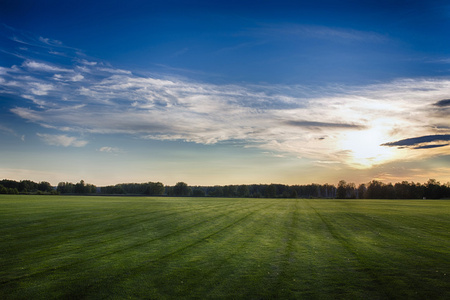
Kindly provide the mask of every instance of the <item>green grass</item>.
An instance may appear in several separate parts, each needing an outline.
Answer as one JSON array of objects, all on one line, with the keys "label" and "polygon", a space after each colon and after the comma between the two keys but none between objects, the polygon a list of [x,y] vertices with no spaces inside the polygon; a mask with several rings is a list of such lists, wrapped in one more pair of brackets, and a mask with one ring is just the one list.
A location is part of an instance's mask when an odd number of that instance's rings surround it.
[{"label": "green grass", "polygon": [[259,299],[291,298],[326,299],[450,299],[450,200],[351,200],[259,199],[171,198],[45,196],[24,196],[2,195],[0,199],[0,299],[36,299],[69,298],[78,299],[123,298],[177,299],[184,298],[228,298]]}]

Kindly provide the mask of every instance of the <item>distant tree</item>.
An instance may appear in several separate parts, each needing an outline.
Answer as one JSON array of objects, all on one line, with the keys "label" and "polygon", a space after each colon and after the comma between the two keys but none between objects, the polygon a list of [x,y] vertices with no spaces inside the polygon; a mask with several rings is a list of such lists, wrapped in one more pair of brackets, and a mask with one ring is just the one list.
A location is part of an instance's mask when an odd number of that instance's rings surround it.
[{"label": "distant tree", "polygon": [[412,191],[412,185],[410,184],[406,181],[402,181],[401,183],[396,183],[394,186],[395,194],[395,198],[400,199],[409,199],[414,198]]},{"label": "distant tree", "polygon": [[367,190],[367,198],[372,199],[381,199],[386,198],[383,192],[384,186],[385,184],[381,182],[376,180],[372,180],[368,185]]},{"label": "distant tree", "polygon": [[224,188],[222,189],[223,193],[223,197],[235,197],[237,194],[236,187],[232,185],[227,185],[222,187]]},{"label": "distant tree", "polygon": [[341,199],[349,198],[352,199],[356,198],[357,192],[357,191],[356,187],[354,183],[348,183],[344,180],[340,180],[338,184],[337,192],[336,194],[336,198]]},{"label": "distant tree", "polygon": [[80,180],[80,182],[75,184],[68,182],[62,182],[58,183],[57,190],[56,194],[57,193],[66,194],[74,194],[72,193],[81,194],[88,194],[95,193],[97,192],[97,188],[95,185],[91,184],[85,184],[84,180]]},{"label": "distant tree", "polygon": [[223,187],[221,186],[215,186],[211,187],[208,187],[207,190],[207,195],[211,197],[223,197]]},{"label": "distant tree", "polygon": [[57,191],[60,193],[65,193],[66,191],[65,192],[65,187],[66,183],[64,182],[59,182],[57,186]]},{"label": "distant tree", "polygon": [[38,190],[43,192],[47,192],[48,193],[52,191],[53,189],[50,183],[48,182],[43,181],[38,184]]},{"label": "distant tree", "polygon": [[1,181],[0,180],[0,185],[1,185],[8,189],[9,188],[18,188],[16,189],[20,190],[20,183],[16,181],[12,180],[5,179]]},{"label": "distant tree", "polygon": [[151,182],[150,181],[147,185],[147,187],[146,194],[151,195],[162,195],[165,193],[165,189],[164,185],[160,182],[155,182],[157,183]]},{"label": "distant tree", "polygon": [[360,184],[358,187],[357,191],[358,195],[359,200],[360,199],[364,199],[366,196],[367,189],[365,184]]},{"label": "distant tree", "polygon": [[8,190],[8,194],[15,194],[15,195],[19,194],[19,190],[18,192],[17,188],[11,188],[9,189]]},{"label": "distant tree", "polygon": [[290,194],[290,198],[298,198],[298,195],[296,190],[295,189],[291,189]]},{"label": "distant tree", "polygon": [[73,183],[67,182],[60,182],[59,184],[58,182],[57,190],[59,193],[64,194],[74,193],[75,191]]},{"label": "distant tree", "polygon": [[[21,180],[19,184],[18,190],[23,192],[28,193],[36,192],[38,189],[38,184],[35,182],[28,180]],[[13,188],[12,186],[11,188]]]},{"label": "distant tree", "polygon": [[166,186],[165,189],[165,194],[169,196],[174,196],[174,187],[172,186]]},{"label": "distant tree", "polygon": [[126,194],[126,192],[123,186],[119,184],[119,185],[112,186],[109,190],[109,192],[107,193],[114,194]]},{"label": "distant tree", "polygon": [[86,184],[84,189],[84,193],[88,193],[90,194],[97,193],[97,189],[95,185],[91,184]]},{"label": "distant tree", "polygon": [[84,180],[80,180],[80,182],[76,184],[75,184],[74,188],[74,192],[78,194],[81,194],[86,193],[85,190],[85,184]]},{"label": "distant tree", "polygon": [[276,196],[277,188],[276,190],[276,186],[275,184],[271,184],[266,187],[266,197],[269,198],[275,198]]},{"label": "distant tree", "polygon": [[395,197],[395,189],[391,182],[390,184],[385,185],[383,191],[383,198],[388,199],[394,199]]},{"label": "distant tree", "polygon": [[340,180],[338,184],[336,198],[341,199],[345,199],[346,197],[346,188],[347,184],[345,180]]},{"label": "distant tree", "polygon": [[197,187],[192,190],[192,196],[195,197],[205,197],[206,194],[204,190],[200,187]]},{"label": "distant tree", "polygon": [[7,194],[8,193],[8,189],[2,185],[0,185],[0,194]]},{"label": "distant tree", "polygon": [[183,182],[179,182],[174,186],[173,190],[174,196],[190,196],[191,192],[191,188],[185,183]]},{"label": "distant tree", "polygon": [[249,189],[247,185],[239,185],[237,189],[237,193],[238,197],[249,197],[250,194]]},{"label": "distant tree", "polygon": [[425,197],[428,198],[433,199],[437,199],[442,198],[444,193],[442,193],[443,189],[441,189],[440,183],[434,179],[429,179],[425,186]]},{"label": "distant tree", "polygon": [[356,187],[354,183],[348,183],[345,188],[346,188],[346,198],[355,199],[356,197]]}]

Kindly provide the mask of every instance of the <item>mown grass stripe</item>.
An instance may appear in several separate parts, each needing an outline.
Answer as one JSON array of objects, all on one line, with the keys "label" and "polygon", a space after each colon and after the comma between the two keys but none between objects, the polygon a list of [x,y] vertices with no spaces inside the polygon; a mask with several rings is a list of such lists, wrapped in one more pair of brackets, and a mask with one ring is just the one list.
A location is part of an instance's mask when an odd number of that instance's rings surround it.
[{"label": "mown grass stripe", "polygon": [[318,216],[325,225],[330,233],[336,241],[338,241],[352,256],[356,258],[363,271],[369,275],[372,279],[379,287],[377,290],[385,292],[383,296],[388,298],[392,298],[392,295],[389,295],[388,291],[382,288],[383,286],[383,282],[381,278],[374,272],[368,266],[365,260],[360,257],[358,253],[358,250],[353,247],[352,246],[345,237],[340,234],[331,223],[331,221],[329,221],[320,213],[312,206],[307,202],[311,208]]},{"label": "mown grass stripe", "polygon": [[[183,252],[189,249],[199,245],[203,243],[208,239],[213,237],[231,228],[249,217],[254,214],[258,211],[269,207],[274,204],[270,204],[252,211],[246,212],[241,216],[237,219],[233,219],[231,223],[227,223],[226,225],[219,228],[219,229],[198,238],[191,242],[187,244],[183,244],[182,247],[173,250],[161,256],[150,259],[140,262],[137,266],[128,268],[124,272],[116,274],[99,280],[94,284],[89,287],[89,289],[95,289],[97,285],[103,285],[107,282],[116,281],[118,278],[127,277],[135,273],[139,273],[151,267],[151,265],[160,261],[166,260]],[[204,220],[200,222],[202,224],[210,220]],[[242,214],[242,209],[240,211]]]},{"label": "mown grass stripe", "polygon": [[[76,261],[72,263],[67,264],[42,270],[42,271],[24,275],[24,276],[13,278],[0,282],[0,284],[4,283],[8,283],[14,281],[19,280],[30,277],[46,275],[44,274],[48,273],[52,273],[59,270],[63,270],[71,267],[75,265],[85,264],[99,259],[132,249],[138,247],[140,247],[153,242],[178,234],[196,227],[208,222],[214,219],[216,220],[231,213],[231,212],[244,210],[248,207],[239,207],[234,210],[230,210],[228,206],[228,210],[212,217],[190,225],[164,235],[160,236],[147,240],[129,245],[125,247],[122,247],[114,251],[105,252],[95,256],[92,256],[84,260],[80,261]],[[94,243],[97,247],[103,243],[109,243],[113,240],[108,240],[100,243]],[[175,219],[169,223],[175,223],[179,222],[179,220]],[[120,239],[120,235],[119,237],[114,238],[114,240]],[[63,251],[60,255],[64,255]],[[199,209],[194,211],[199,212]]]}]

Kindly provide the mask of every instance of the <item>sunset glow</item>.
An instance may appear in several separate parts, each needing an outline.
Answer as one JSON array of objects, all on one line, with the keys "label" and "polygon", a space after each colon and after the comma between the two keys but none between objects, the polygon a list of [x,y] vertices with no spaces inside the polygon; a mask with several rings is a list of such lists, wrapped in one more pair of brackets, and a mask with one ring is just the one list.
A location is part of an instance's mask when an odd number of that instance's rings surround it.
[{"label": "sunset glow", "polygon": [[122,6],[110,1],[76,2],[69,11],[62,2],[18,5],[8,2],[0,4],[0,100],[2,106],[0,112],[0,178],[46,180],[55,185],[60,181],[85,181],[98,185],[132,182],[160,181],[167,185],[182,181],[195,185],[258,183],[304,184],[313,182],[334,184],[346,178],[363,183],[375,178],[388,182],[394,179],[422,181],[426,175],[442,182],[450,182],[450,41],[447,37],[450,26],[449,7],[438,2],[416,1],[409,2],[351,3],[331,1],[294,4],[290,2],[234,3],[219,1],[191,4],[180,1],[162,3],[132,0]]},{"label": "sunset glow", "polygon": [[375,128],[377,127],[367,130],[356,132],[351,132],[347,134],[342,143],[343,149],[349,151],[349,157],[348,164],[357,168],[369,168],[379,164],[385,163],[395,159],[396,151],[390,148],[381,146],[383,142],[389,139],[389,136],[384,132],[383,128]]}]

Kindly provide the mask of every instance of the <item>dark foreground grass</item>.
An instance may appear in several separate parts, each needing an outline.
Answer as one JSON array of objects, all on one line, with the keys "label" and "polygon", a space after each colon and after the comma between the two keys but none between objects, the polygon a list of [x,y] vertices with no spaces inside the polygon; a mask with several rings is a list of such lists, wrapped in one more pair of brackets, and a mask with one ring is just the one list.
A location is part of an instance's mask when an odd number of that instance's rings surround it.
[{"label": "dark foreground grass", "polygon": [[88,197],[51,196],[0,196],[0,299],[45,299],[58,298],[71,299],[132,298],[167,299],[194,298],[233,298],[256,299],[295,298],[318,299],[450,299],[450,201],[359,200],[250,199]]}]

